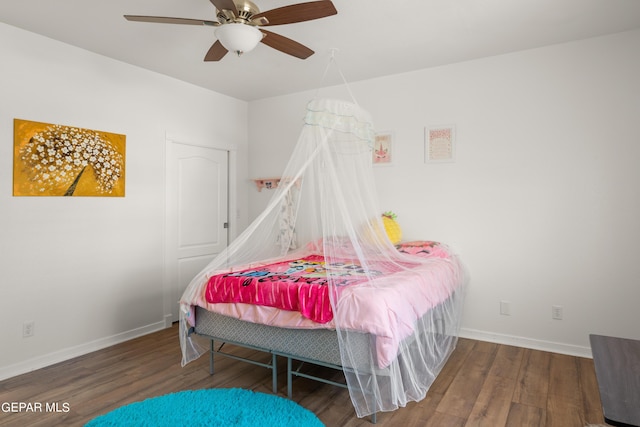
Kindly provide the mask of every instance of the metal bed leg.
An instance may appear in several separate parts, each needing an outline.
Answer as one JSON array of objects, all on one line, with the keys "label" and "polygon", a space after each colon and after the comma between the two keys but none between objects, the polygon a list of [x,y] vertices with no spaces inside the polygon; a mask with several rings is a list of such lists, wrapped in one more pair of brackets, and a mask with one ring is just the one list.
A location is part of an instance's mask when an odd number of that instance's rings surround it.
[{"label": "metal bed leg", "polygon": [[287,395],[289,399],[292,399],[292,361],[291,357],[287,357]]},{"label": "metal bed leg", "polygon": [[277,377],[278,373],[277,366],[277,357],[276,353],[271,353],[272,357],[271,366],[263,363],[257,363],[254,361],[249,360],[240,358],[232,355],[220,352],[225,343],[223,342],[222,346],[216,352],[215,347],[214,340],[210,338],[210,353],[209,357],[210,367],[210,375],[214,375],[214,354],[217,352],[223,356],[230,357],[237,360],[241,360],[261,366],[272,369],[272,389],[274,394],[277,394]]},{"label": "metal bed leg", "polygon": [[374,411],[372,415],[371,416],[371,420],[372,424],[376,424],[377,422],[377,413],[376,409],[377,403],[377,396],[376,381],[371,381],[372,388],[373,406]]},{"label": "metal bed leg", "polygon": [[[294,376],[292,364],[293,358],[287,355],[281,354],[280,355],[287,358],[287,395],[288,399],[292,400],[293,390],[292,392],[293,376]],[[310,379],[331,385],[346,388],[348,389],[348,384],[340,383],[300,372],[302,365],[300,365],[296,370],[295,375],[297,377],[301,377]],[[343,369],[338,366],[315,361],[308,362],[311,363],[336,369]],[[377,394],[375,386],[373,386],[373,393],[372,391],[374,410],[377,408]],[[371,415],[371,424],[377,424],[377,411],[374,411]],[[303,365],[305,361],[301,361]]]},{"label": "metal bed leg", "polygon": [[214,340],[211,340],[210,346],[211,344],[210,351],[210,375],[213,375],[214,373]]},{"label": "metal bed leg", "polygon": [[274,394],[277,394],[277,357],[275,353],[272,353],[272,389]]}]

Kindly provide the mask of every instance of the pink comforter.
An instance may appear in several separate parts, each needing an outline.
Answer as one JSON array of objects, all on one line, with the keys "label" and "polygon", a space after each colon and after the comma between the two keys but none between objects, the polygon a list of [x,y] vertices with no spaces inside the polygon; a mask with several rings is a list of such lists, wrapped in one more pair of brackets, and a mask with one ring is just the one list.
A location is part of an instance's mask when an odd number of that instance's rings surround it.
[{"label": "pink comforter", "polygon": [[[325,285],[327,271],[322,272],[325,278],[324,285],[321,277],[313,277],[327,267],[320,255],[309,255],[268,264],[258,264],[239,271],[222,273],[210,279],[202,295],[206,301],[197,303],[208,310],[247,321],[275,326],[311,329],[320,328],[337,328],[358,331],[377,335],[376,348],[379,366],[387,366],[395,357],[400,342],[413,333],[415,322],[432,308],[443,302],[461,286],[464,273],[457,257],[450,254],[446,247],[433,242],[412,242],[398,246],[398,250],[410,256],[426,257],[430,261],[413,268],[385,275],[369,270],[374,280],[366,280],[366,274],[354,267],[343,279],[354,281],[346,284],[360,283],[356,286],[340,286],[336,311],[338,315],[333,318],[328,298],[329,287]],[[260,276],[265,277],[273,273],[272,278],[284,272],[288,279],[284,282],[287,297],[279,299],[274,297],[275,290],[283,285],[269,280],[259,281]],[[235,278],[235,286],[225,288],[222,278]],[[248,301],[240,301],[243,297],[273,304],[256,305]],[[259,288],[260,292],[252,294],[247,290]],[[291,309],[279,309],[279,305],[291,307]],[[325,322],[312,321],[313,316]]]}]

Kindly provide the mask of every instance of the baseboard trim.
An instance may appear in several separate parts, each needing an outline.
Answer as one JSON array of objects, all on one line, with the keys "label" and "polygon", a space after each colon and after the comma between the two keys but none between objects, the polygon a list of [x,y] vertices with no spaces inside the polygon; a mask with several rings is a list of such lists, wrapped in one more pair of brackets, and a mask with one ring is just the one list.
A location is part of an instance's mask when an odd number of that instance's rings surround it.
[{"label": "baseboard trim", "polygon": [[[167,315],[162,321],[158,322],[108,337],[103,338],[83,344],[44,355],[5,367],[0,368],[0,381],[39,369],[77,357],[167,328],[171,326],[171,315]],[[558,353],[581,357],[592,358],[591,347],[585,347],[503,334],[492,333],[468,328],[461,328],[459,337],[495,343]]]},{"label": "baseboard trim", "polygon": [[557,353],[580,357],[592,358],[591,348],[555,342],[539,340],[523,337],[495,333],[465,328],[461,328],[459,337],[501,344]]},{"label": "baseboard trim", "polygon": [[164,327],[167,328],[171,327],[173,323],[173,321],[172,314],[165,314],[164,319]]},{"label": "baseboard trim", "polygon": [[0,381],[33,371],[99,350],[164,329],[166,321],[162,321],[121,333],[82,344],[26,360],[15,364],[0,368]]}]

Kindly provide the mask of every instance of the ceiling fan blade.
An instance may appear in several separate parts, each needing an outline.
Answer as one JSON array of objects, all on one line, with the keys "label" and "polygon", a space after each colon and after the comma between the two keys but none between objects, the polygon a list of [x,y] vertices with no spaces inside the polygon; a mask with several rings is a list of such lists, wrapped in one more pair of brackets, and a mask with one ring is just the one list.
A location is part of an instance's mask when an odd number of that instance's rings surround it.
[{"label": "ceiling fan blade", "polygon": [[132,21],[144,22],[157,23],[180,24],[191,25],[219,26],[221,24],[216,21],[212,21],[204,20],[183,18],[165,17],[150,16],[128,15],[124,15],[125,19]]},{"label": "ceiling fan blade", "polygon": [[293,40],[278,34],[261,29],[259,30],[266,36],[262,38],[261,42],[266,45],[282,52],[296,57],[301,59],[305,59],[314,54],[314,51],[303,45]]},{"label": "ceiling fan blade", "polygon": [[232,12],[237,18],[238,14],[238,11],[236,6],[233,0],[210,0],[213,5],[215,6],[218,11],[228,10]]},{"label": "ceiling fan blade", "polygon": [[220,42],[221,41],[216,41],[211,47],[205,56],[204,61],[218,61],[222,59],[226,55],[228,51]]},{"label": "ceiling fan blade", "polygon": [[[337,10],[330,0],[321,0],[295,4],[269,10],[252,16],[251,21],[261,26],[267,26],[280,25],[301,22],[318,19],[337,14]],[[264,17],[269,23],[264,23]]]}]

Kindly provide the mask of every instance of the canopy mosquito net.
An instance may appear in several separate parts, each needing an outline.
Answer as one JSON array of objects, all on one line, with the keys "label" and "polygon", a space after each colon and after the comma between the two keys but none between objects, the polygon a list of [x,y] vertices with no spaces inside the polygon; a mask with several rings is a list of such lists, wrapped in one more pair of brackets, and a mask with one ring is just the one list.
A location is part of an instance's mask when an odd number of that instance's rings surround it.
[{"label": "canopy mosquito net", "polygon": [[[408,402],[422,400],[456,343],[464,275],[463,269],[456,255],[421,257],[400,252],[385,233],[375,187],[372,165],[372,152],[375,134],[370,115],[356,104],[338,100],[316,99],[308,104],[301,134],[282,176],[282,180],[265,209],[245,231],[191,281],[181,300],[181,342],[184,365],[209,350],[188,332],[194,321],[194,307],[204,300],[204,284],[214,276],[283,260],[295,260],[304,255],[315,254],[313,269],[328,297],[330,307],[311,307],[323,313],[318,319],[337,332],[342,364],[352,402],[359,417],[377,412],[394,410]],[[371,344],[365,355],[354,349],[361,341],[363,330],[371,336]],[[385,303],[382,313],[373,314],[372,307],[379,300]],[[449,253],[442,244],[439,250]]]}]

